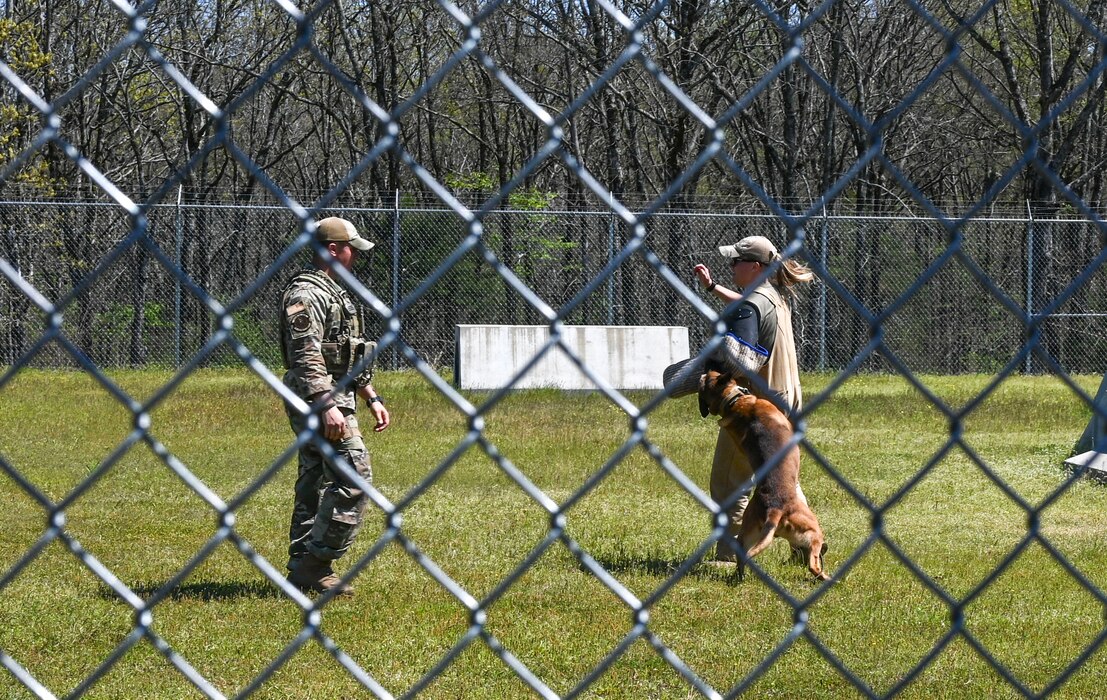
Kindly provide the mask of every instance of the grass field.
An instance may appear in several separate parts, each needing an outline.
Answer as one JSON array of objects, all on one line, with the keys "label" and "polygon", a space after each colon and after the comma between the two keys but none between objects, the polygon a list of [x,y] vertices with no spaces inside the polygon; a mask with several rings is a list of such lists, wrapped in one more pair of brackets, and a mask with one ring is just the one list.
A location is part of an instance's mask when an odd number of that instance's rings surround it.
[{"label": "grass field", "polygon": [[[218,529],[213,511],[140,442],[67,510],[67,532],[138,594],[147,598],[173,576]],[[154,611],[153,630],[226,696],[239,694],[302,630],[303,612],[226,542]],[[133,629],[134,612],[57,541],[0,591],[0,647],[58,697],[71,693]],[[478,601],[491,594],[547,534],[549,516],[475,445],[404,511],[403,533]],[[489,607],[485,629],[557,694],[569,693],[633,629],[630,610],[557,542]],[[356,578],[357,596],[326,606],[321,629],[354,661],[397,697],[408,691],[467,633],[470,614],[398,545],[391,544]],[[928,654],[950,629],[953,612],[879,541],[809,608],[811,633],[876,694],[887,693]],[[956,447],[884,514],[885,533],[952,598],[972,594],[1027,534],[1027,514]],[[709,535],[708,514],[640,447],[568,510],[566,533],[640,599],[651,596]],[[1040,544],[1034,543],[963,609],[965,629],[1017,678],[1038,693],[1104,631],[1104,602],[1080,585]],[[0,392],[0,455],[53,500],[62,499],[125,439],[133,419],[103,388],[81,373],[22,372]],[[201,371],[190,377],[153,412],[152,434],[224,500],[230,501],[281,455],[291,438],[280,404],[258,379],[244,371]],[[879,505],[889,500],[939,453],[949,436],[948,420],[901,378],[863,375],[849,380],[809,418],[809,441],[858,492]],[[727,571],[699,563],[651,608],[649,630],[693,671],[723,693],[740,682],[790,633],[795,610],[755,575],[738,584]],[[513,395],[487,413],[485,436],[551,499],[564,504],[630,435],[626,416],[602,397],[535,390]],[[1007,380],[964,420],[964,442],[1020,496],[1036,506],[1065,482],[1060,466],[1091,414],[1060,381],[1045,376]],[[394,503],[402,500],[465,438],[468,421],[418,375],[380,374],[376,387],[388,399],[395,423],[387,433],[367,436],[377,488]],[[1097,588],[1107,588],[1107,488],[1082,480],[1061,494],[1041,515],[1041,533]],[[831,542],[825,562],[833,573],[873,535],[870,512],[805,453],[803,486]],[[956,637],[901,694],[910,698],[1019,697],[964,637]],[[668,401],[649,418],[648,439],[704,489],[717,428],[688,398]],[[800,637],[749,689],[748,697],[862,697],[808,640]],[[594,698],[692,698],[700,695],[641,638],[583,694]],[[350,698],[370,695],[324,648],[311,640],[257,690],[256,698]],[[202,695],[145,640],[128,652],[85,696],[99,698],[188,698]],[[478,638],[420,696],[439,698],[531,698],[534,693]],[[278,471],[237,513],[237,532],[276,567],[283,567],[295,461]],[[0,472],[0,498],[4,499],[0,577],[43,535],[46,513],[12,481]],[[819,590],[776,542],[757,563],[800,600]],[[1101,698],[1107,653],[1100,648],[1056,693],[1056,697]],[[988,377],[922,377],[922,381],[951,406],[963,406],[988,384]],[[170,376],[156,371],[112,374],[124,390],[142,401]],[[340,570],[368,551],[385,527],[376,510]],[[34,697],[12,675],[0,669],[0,699]],[[805,393],[812,398],[832,377],[805,375]],[[1077,379],[1092,394],[1099,377]]]}]

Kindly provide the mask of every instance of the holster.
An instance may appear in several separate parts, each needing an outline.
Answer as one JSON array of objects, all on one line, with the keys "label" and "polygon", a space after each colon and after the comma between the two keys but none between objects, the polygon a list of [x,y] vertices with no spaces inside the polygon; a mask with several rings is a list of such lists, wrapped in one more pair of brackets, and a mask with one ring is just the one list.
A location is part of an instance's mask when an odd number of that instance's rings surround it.
[{"label": "holster", "polygon": [[328,371],[332,376],[339,378],[348,374],[350,367],[350,343],[349,338],[343,338],[337,342],[325,343],[321,343],[320,350]]},{"label": "holster", "polygon": [[321,353],[326,364],[328,371],[337,378],[343,377],[350,373],[362,360],[366,355],[370,355],[375,351],[377,343],[356,338],[344,337],[337,342],[321,344]]},{"label": "holster", "polygon": [[[377,343],[373,341],[369,341],[362,339],[353,339],[351,342],[351,349],[350,370],[352,371],[360,365],[366,356],[373,356],[377,347]],[[364,373],[372,367],[373,362],[371,361],[359,368],[359,375]]]}]

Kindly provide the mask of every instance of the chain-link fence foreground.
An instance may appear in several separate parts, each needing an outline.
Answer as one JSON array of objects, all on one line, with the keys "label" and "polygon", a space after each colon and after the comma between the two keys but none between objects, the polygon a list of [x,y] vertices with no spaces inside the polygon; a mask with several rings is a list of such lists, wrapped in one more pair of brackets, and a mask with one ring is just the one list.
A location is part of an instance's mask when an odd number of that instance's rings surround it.
[{"label": "chain-link fence foreground", "polygon": [[[141,640],[171,665],[186,695],[281,693],[298,650],[311,640],[365,693],[390,698],[391,691],[336,642],[332,597],[308,598],[287,583],[254,511],[301,444],[333,455],[331,444],[310,428],[231,486],[221,481],[241,458],[207,406],[180,409],[194,427],[163,442],[150,418],[210,365],[246,366],[255,385],[290,400],[277,374],[276,301],[281,287],[311,253],[311,219],[344,214],[379,246],[354,275],[386,368],[406,368],[434,394],[410,412],[429,421],[403,444],[408,461],[433,457],[410,483],[374,487],[339,460],[339,470],[368,493],[379,530],[350,570],[364,582],[397,545],[423,582],[412,598],[436,598],[462,620],[455,640],[401,692],[430,694],[472,647],[509,672],[519,694],[559,695],[492,632],[497,606],[543,570],[545,552],[560,543],[583,578],[553,586],[575,598],[614,596],[631,626],[594,652],[563,694],[584,695],[643,645],[680,683],[681,693],[712,698],[777,688],[773,674],[799,639],[839,686],[867,697],[896,695],[927,674],[990,675],[1005,694],[1046,695],[1095,665],[1104,639],[1101,536],[1088,530],[1099,497],[1051,462],[1056,452],[1024,442],[1022,427],[1042,422],[1038,436],[1066,430],[1032,373],[1055,377],[1082,421],[1093,402],[1071,373],[1100,374],[1107,365],[1102,163],[1107,162],[1104,3],[921,3],[485,2],[62,2],[0,2],[0,291],[0,408],[8,412],[1,495],[43,529],[15,542],[0,574],[0,601],[19,619],[55,619],[66,630],[92,602],[66,596],[63,585],[35,595],[21,586],[57,549],[129,616],[105,657],[79,660],[69,696],[94,695]],[[794,591],[759,571],[753,584],[720,591],[695,567],[723,534],[720,507],[684,467],[706,463],[712,439],[675,459],[648,432],[665,396],[634,402],[604,387],[598,397],[631,435],[598,446],[581,473],[559,475],[561,452],[615,431],[605,426],[559,443],[563,414],[540,413],[541,396],[462,396],[443,380],[457,323],[547,323],[555,344],[560,323],[688,325],[695,345],[710,341],[719,316],[691,280],[696,261],[727,277],[714,247],[759,232],[814,269],[819,281],[802,290],[795,319],[803,369],[831,371],[796,423],[811,496],[831,528],[857,534],[831,567],[835,581]],[[206,612],[173,597],[223,543],[265,579],[263,589],[298,612],[291,641],[261,624],[237,643],[235,656],[256,662],[244,683],[200,671],[159,632],[159,621]],[[462,581],[467,565],[523,527],[511,521],[461,564],[404,517],[449,506],[444,483],[468,451],[493,464],[497,483],[540,514],[540,533],[475,595]],[[914,658],[880,658],[880,636],[864,638],[874,654],[849,664],[812,631],[812,617],[834,608],[849,631],[886,628],[887,579],[861,577],[851,590],[874,605],[834,604],[837,582],[880,554],[919,595],[903,633],[926,638]],[[989,618],[968,626],[966,614],[997,594],[1010,609],[1042,655],[1049,654],[1047,615],[1028,606],[1064,588],[1088,600],[1074,644],[1034,683],[989,649]],[[167,510],[148,531],[129,530],[122,497],[89,524],[83,508],[110,486],[151,487],[135,513],[173,501],[167,489],[129,459],[135,446],[148,448],[155,470],[218,525],[165,580],[150,582],[143,566],[193,521]],[[749,618],[784,611],[772,640],[748,640],[749,661],[721,692],[664,640],[711,637],[723,595],[763,599]],[[661,555],[637,539],[621,497],[594,497],[645,453],[652,487],[675,489],[698,528],[694,547]],[[924,409],[908,411],[900,395],[842,415],[822,446],[810,441],[805,420],[826,411],[860,373],[895,373]],[[67,419],[92,434],[116,411],[130,432],[104,454],[74,465],[41,435]],[[51,657],[0,643],[5,693],[50,698]],[[24,379],[40,367],[62,367],[111,395],[110,409],[52,394],[44,407]],[[533,417],[543,431],[514,452],[551,470],[545,479],[529,474],[492,438],[491,414]],[[537,605],[532,618],[507,620],[526,635],[587,644]],[[473,487],[462,523],[476,528],[517,511]],[[986,375],[971,395],[944,400],[915,374]],[[958,581],[927,573],[963,535],[972,541],[958,558],[987,569]],[[122,389],[113,367],[165,367],[172,380],[141,392]],[[433,198],[436,206],[355,207],[361,193],[405,190]],[[678,203],[728,196],[757,216],[676,212]],[[1033,571],[1054,571],[1048,591],[1010,584],[1030,557]],[[1005,426],[1000,444],[974,444],[966,427],[984,419]],[[379,659],[403,667],[406,631],[398,621]],[[981,215],[999,200],[1027,203],[1027,219],[992,219]],[[693,602],[662,636],[653,617],[679,596]],[[973,489],[990,489],[1015,533],[978,499],[963,513]],[[1000,385],[1024,389],[999,417],[980,408],[1003,394]],[[109,563],[95,554],[120,538],[135,556]],[[864,216],[908,201],[921,217]],[[94,192],[96,204],[54,202],[59,191]],[[655,574],[648,596],[637,597],[623,579]],[[618,540],[602,558],[583,545],[590,535]],[[911,622],[933,608],[948,621],[942,630]],[[430,419],[441,414],[465,423],[455,438]],[[190,437],[223,457],[189,458]],[[864,425],[907,416],[891,435]],[[946,519],[894,520],[912,507]],[[864,681],[875,666],[893,678],[877,688]],[[221,191],[255,206],[211,205]],[[77,473],[71,482],[54,480],[54,463]],[[997,468],[991,456],[1014,445],[1015,456]],[[549,191],[575,205],[550,210]],[[572,650],[547,665],[581,662]],[[732,668],[736,654],[703,663]],[[648,512],[652,492],[635,492]]]}]

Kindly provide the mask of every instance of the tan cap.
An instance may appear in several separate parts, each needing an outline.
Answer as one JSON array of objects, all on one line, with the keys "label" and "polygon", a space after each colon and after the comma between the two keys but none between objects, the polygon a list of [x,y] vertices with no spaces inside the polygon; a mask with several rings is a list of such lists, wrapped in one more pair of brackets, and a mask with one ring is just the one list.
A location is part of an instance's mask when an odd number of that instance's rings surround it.
[{"label": "tan cap", "polygon": [[761,236],[749,236],[732,245],[718,247],[720,254],[727,258],[757,262],[768,264],[779,257],[777,249],[769,239]]},{"label": "tan cap", "polygon": [[318,221],[315,237],[318,242],[341,242],[346,243],[358,250],[367,251],[374,247],[373,243],[366,239],[361,237],[352,223],[345,219],[337,217],[329,217]]}]

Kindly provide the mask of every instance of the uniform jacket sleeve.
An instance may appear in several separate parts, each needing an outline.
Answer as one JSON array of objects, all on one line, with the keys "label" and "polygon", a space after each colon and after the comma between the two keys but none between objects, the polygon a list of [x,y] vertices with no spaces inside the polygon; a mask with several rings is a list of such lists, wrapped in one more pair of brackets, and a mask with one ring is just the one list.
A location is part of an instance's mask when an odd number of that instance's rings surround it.
[{"label": "uniform jacket sleeve", "polygon": [[[362,388],[371,384],[373,376],[373,368],[375,361],[374,357],[374,361],[369,363],[361,373],[355,378],[355,386]],[[366,354],[371,352],[375,352],[375,345],[367,345],[365,350]]]},{"label": "uniform jacket sleeve", "polygon": [[287,316],[286,323],[287,340],[290,358],[290,371],[296,375],[302,387],[306,398],[318,393],[331,390],[334,385],[333,379],[328,371],[321,352],[321,346],[325,325],[325,306],[317,297],[306,290],[293,288],[286,296],[284,312]]}]

